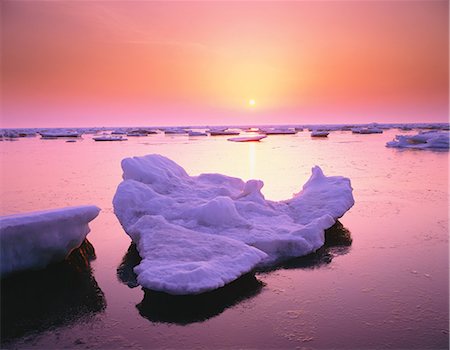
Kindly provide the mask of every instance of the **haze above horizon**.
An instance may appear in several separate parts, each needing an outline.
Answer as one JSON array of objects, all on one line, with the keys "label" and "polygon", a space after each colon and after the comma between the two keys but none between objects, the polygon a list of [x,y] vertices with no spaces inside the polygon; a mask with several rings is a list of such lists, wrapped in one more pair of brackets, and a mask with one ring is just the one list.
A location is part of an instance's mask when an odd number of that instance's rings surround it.
[{"label": "haze above horizon", "polygon": [[1,127],[39,127],[143,125],[198,125],[309,124],[440,122],[447,122],[449,115],[449,68],[448,1],[367,1],[229,2],[87,1],[1,1],[2,58],[1,67]]}]

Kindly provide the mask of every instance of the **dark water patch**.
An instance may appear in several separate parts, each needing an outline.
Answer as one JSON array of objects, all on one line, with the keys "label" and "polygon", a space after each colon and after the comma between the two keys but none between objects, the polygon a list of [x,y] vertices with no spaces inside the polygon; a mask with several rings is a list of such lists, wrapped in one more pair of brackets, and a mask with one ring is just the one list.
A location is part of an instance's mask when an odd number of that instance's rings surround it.
[{"label": "dark water patch", "polygon": [[15,338],[67,325],[93,315],[103,310],[106,306],[104,295],[93,276],[89,261],[95,259],[95,253],[94,248],[89,241],[85,240],[79,248],[73,251],[65,261],[53,264],[42,270],[21,272],[1,280],[1,341],[2,345]]},{"label": "dark water patch", "polygon": [[208,292],[196,295],[182,295],[178,296],[160,292],[144,289],[144,299],[136,306],[139,311],[140,315],[149,320],[155,322],[173,323],[181,325],[185,325],[196,322],[201,322],[220,314],[226,309],[255,296],[262,290],[263,283],[256,278],[253,274],[246,274],[221,288]]}]

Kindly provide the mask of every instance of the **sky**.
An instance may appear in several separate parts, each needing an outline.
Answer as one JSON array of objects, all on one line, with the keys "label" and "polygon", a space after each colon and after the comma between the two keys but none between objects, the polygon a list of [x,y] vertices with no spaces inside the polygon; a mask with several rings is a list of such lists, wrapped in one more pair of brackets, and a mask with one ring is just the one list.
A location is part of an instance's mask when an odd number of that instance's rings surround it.
[{"label": "sky", "polygon": [[2,0],[1,9],[1,127],[32,127],[186,125],[287,124],[393,122],[447,122],[449,117],[449,2],[440,0],[322,1],[124,1],[52,1]]}]

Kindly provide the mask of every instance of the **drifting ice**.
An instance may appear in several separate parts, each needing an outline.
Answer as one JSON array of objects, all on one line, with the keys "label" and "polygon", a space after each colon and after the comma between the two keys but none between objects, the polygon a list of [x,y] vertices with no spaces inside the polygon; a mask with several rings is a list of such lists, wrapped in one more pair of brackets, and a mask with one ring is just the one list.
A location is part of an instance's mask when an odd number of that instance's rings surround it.
[{"label": "drifting ice", "polygon": [[43,211],[0,217],[0,250],[1,254],[0,275],[4,277],[14,272],[30,269],[41,269],[53,262],[64,260],[73,250],[81,245],[89,231],[88,223],[98,215],[100,209],[95,206],[78,206],[73,207]]},{"label": "drifting ice", "polygon": [[150,155],[142,157],[127,158],[122,161],[123,177],[124,181],[119,185],[113,201],[115,213],[125,230],[134,241],[143,260],[135,269],[139,284],[146,288],[174,294],[197,294],[221,287],[258,266],[270,265],[280,260],[306,255],[319,249],[324,243],[324,230],[332,226],[354,203],[350,180],[341,176],[326,177],[318,166],[313,168],[311,177],[300,192],[290,200],[278,202],[266,200],[261,192],[264,182],[257,180],[244,181],[240,179],[217,174],[203,174],[191,177],[179,165],[160,155]]},{"label": "drifting ice", "polygon": [[431,131],[419,133],[415,135],[396,135],[395,140],[391,141],[386,144],[387,147],[398,148],[430,149],[449,149],[449,133],[444,131]]}]

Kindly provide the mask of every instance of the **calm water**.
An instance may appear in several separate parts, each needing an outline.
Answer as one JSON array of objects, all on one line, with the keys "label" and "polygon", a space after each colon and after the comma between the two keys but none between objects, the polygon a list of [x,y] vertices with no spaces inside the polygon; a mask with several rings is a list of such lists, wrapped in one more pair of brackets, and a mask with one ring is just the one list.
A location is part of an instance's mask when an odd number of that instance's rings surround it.
[{"label": "calm water", "polygon": [[[2,346],[10,348],[377,348],[448,348],[449,286],[448,235],[448,152],[438,152],[389,149],[383,146],[400,131],[388,130],[382,134],[356,135],[349,132],[332,132],[327,139],[311,139],[308,132],[283,136],[270,136],[259,143],[234,143],[226,141],[226,137],[200,137],[153,135],[121,142],[94,142],[89,135],[74,143],[58,140],[22,139],[16,142],[1,142],[1,215],[82,204],[96,204],[103,210],[92,223],[88,238],[91,244],[74,258],[85,268],[77,268],[77,264],[56,266],[47,272],[27,274],[2,283]],[[263,192],[268,199],[287,199],[309,178],[311,166],[320,165],[327,175],[342,175],[351,178],[356,205],[339,220],[352,236],[352,246],[330,248],[316,259],[299,261],[272,271],[259,272],[254,276],[247,276],[225,290],[202,298],[181,299],[128,287],[133,284],[130,270],[136,258],[128,238],[113,213],[112,198],[121,179],[120,160],[125,157],[159,153],[176,161],[192,175],[208,172],[216,172],[247,179],[255,178],[264,180]]]}]

